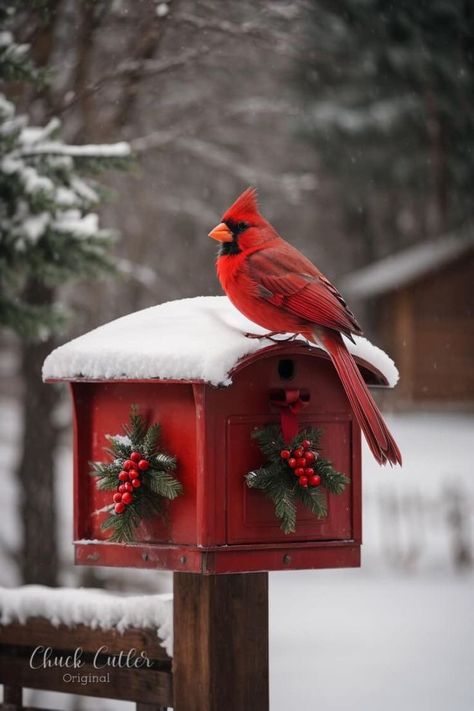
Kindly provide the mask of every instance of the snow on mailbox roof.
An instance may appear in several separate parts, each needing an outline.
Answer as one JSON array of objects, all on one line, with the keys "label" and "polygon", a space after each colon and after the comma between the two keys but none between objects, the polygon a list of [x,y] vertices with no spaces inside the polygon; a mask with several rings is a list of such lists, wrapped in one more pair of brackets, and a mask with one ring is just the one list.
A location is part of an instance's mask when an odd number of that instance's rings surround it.
[{"label": "snow on mailbox roof", "polygon": [[[246,338],[245,333],[263,334],[267,331],[247,319],[224,297],[198,297],[168,302],[127,315],[104,325],[57,348],[46,359],[43,368],[43,379],[48,380],[63,379],[67,380],[88,379],[162,379],[204,381],[214,385],[230,385],[230,373],[240,359],[274,343],[270,340]],[[398,380],[398,372],[392,360],[382,351],[363,338],[356,337],[356,346],[348,342],[351,352],[380,372],[392,388]]]}]

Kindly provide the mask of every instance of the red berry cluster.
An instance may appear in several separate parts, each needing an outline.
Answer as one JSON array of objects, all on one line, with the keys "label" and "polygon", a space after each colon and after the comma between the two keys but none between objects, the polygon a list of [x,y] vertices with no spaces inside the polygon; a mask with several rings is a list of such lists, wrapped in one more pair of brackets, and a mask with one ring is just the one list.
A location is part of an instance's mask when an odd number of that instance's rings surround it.
[{"label": "red berry cluster", "polygon": [[135,451],[131,453],[130,458],[124,462],[122,471],[117,475],[120,482],[118,486],[117,491],[113,496],[113,500],[115,504],[114,511],[118,514],[123,513],[127,505],[131,504],[133,500],[133,490],[142,487],[142,482],[140,478],[141,473],[147,470],[150,465],[149,461],[143,457],[139,452]]},{"label": "red berry cluster", "polygon": [[281,458],[285,460],[294,473],[298,478],[299,485],[305,488],[309,486],[314,487],[320,486],[321,478],[315,471],[314,466],[318,456],[317,452],[312,450],[312,441],[304,439],[298,448],[291,451],[286,449],[280,452]]}]

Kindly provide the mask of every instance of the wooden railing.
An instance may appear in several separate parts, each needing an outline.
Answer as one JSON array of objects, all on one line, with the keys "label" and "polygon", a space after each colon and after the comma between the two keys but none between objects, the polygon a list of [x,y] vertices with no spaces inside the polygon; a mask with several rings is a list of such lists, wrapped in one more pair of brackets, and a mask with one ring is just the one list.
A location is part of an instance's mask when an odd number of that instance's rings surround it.
[{"label": "wooden railing", "polygon": [[[162,711],[171,705],[176,711],[269,711],[268,636],[268,573],[257,573],[207,576],[187,573],[175,573],[173,611],[174,652],[172,661],[160,644],[156,629],[126,629],[125,633],[92,629],[82,624],[72,627],[63,625],[56,627],[44,618],[29,618],[25,624],[11,623],[0,627],[0,683],[4,685],[4,703],[0,707],[4,711],[19,711],[28,707],[22,706],[22,689],[28,688],[132,701],[136,703],[136,711]],[[143,652],[151,663],[134,669],[133,661]],[[115,665],[131,651],[132,663],[121,667]],[[42,664],[44,650],[51,647],[51,658]],[[74,653],[83,663],[74,669]]]},{"label": "wooden railing", "polygon": [[[115,631],[94,630],[83,625],[72,627],[63,625],[56,627],[47,620],[40,618],[30,618],[26,624],[12,623],[0,627],[0,682],[4,687],[4,700],[0,707],[4,711],[17,711],[28,708],[22,705],[23,688],[28,688],[132,701],[136,703],[136,711],[162,711],[173,704],[171,659],[160,645],[156,630],[128,629],[122,634]],[[142,650],[146,650],[148,662],[141,669],[127,665],[126,654],[134,649],[138,659]],[[128,661],[128,665],[133,664],[133,652]],[[114,660],[117,665],[121,659],[122,667],[113,666]],[[48,649],[53,650],[48,660]]]}]

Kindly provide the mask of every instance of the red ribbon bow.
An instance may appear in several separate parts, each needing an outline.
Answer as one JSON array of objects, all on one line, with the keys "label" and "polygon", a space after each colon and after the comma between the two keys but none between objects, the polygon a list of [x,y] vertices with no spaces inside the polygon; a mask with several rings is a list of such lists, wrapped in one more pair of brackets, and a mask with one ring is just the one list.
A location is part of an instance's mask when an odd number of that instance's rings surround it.
[{"label": "red ribbon bow", "polygon": [[298,417],[297,416],[300,410],[307,405],[309,401],[309,397],[304,398],[300,390],[296,389],[285,389],[271,396],[271,403],[280,409],[280,414],[281,428],[285,442],[290,443],[298,433],[299,429]]}]

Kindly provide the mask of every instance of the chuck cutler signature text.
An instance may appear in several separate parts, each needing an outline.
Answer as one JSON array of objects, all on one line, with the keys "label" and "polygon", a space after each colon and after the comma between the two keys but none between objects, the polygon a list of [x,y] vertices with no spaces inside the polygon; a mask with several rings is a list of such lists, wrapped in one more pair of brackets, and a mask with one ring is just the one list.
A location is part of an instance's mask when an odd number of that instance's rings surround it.
[{"label": "chuck cutler signature text", "polygon": [[[134,647],[127,651],[122,650],[117,654],[108,654],[108,647],[104,645],[97,649],[92,658],[91,662],[95,669],[115,668],[126,669],[136,669],[153,667],[153,662],[144,650],[139,652]],[[31,669],[44,669],[56,667],[70,669],[79,669],[85,665],[83,648],[77,647],[72,654],[65,654],[55,653],[52,647],[37,646],[31,654],[29,664]]]}]

